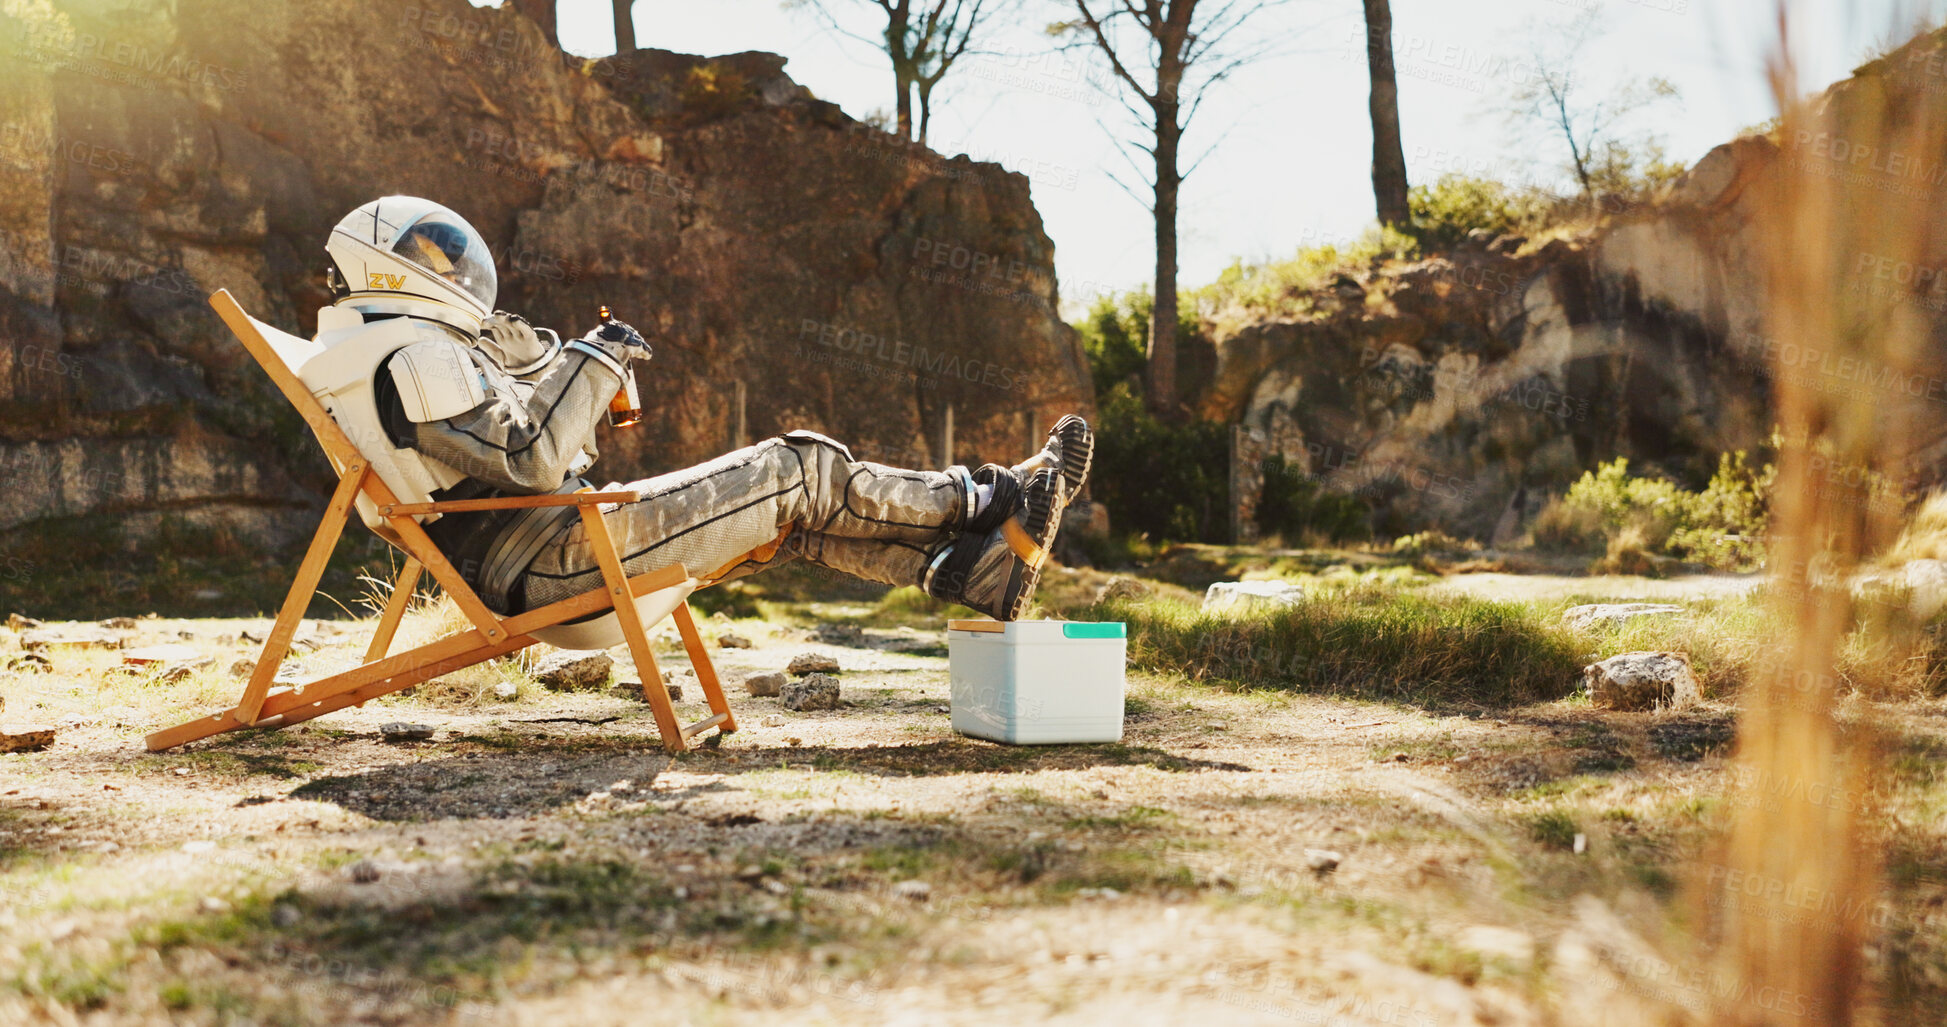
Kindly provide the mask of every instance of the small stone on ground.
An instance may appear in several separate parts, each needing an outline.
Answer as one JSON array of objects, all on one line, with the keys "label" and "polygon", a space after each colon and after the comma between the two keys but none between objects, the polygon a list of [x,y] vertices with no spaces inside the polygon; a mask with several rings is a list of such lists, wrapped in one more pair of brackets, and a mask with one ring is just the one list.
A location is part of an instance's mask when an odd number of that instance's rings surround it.
[{"label": "small stone on ground", "polygon": [[829,674],[815,673],[785,685],[781,693],[782,704],[787,708],[799,712],[826,709],[834,709],[839,705],[840,689],[839,680]]},{"label": "small stone on ground", "polygon": [[865,643],[863,629],[855,624],[826,623],[818,626],[813,633],[813,638],[822,643],[857,648],[864,647]]},{"label": "small stone on ground", "polygon": [[380,726],[380,732],[384,740],[390,742],[421,741],[432,739],[436,729],[431,725],[403,722],[390,722]]},{"label": "small stone on ground", "polygon": [[744,636],[730,632],[726,632],[718,636],[717,643],[720,648],[731,649],[750,649],[754,647],[752,641]]},{"label": "small stone on ground", "polygon": [[0,752],[20,752],[37,750],[51,745],[55,737],[56,728],[46,725],[0,725]]},{"label": "small stone on ground", "polygon": [[754,674],[746,678],[744,684],[750,695],[756,697],[774,697],[779,695],[787,679],[783,673],[771,672]]},{"label": "small stone on ground", "polygon": [[568,691],[597,689],[606,683],[614,667],[614,659],[604,651],[596,650],[585,651],[563,650],[550,653],[540,659],[535,667],[533,676],[537,682],[548,688],[559,691]]},{"label": "small stone on ground", "polygon": [[1702,702],[1701,688],[1685,654],[1674,652],[1635,652],[1620,654],[1584,668],[1584,682],[1594,706],[1601,708],[1630,711],[1643,711],[1655,709],[1685,710]]},{"label": "small stone on ground", "polygon": [[1680,613],[1684,612],[1684,607],[1672,604],[1638,603],[1579,604],[1564,611],[1563,620],[1570,627],[1582,630],[1619,625],[1629,620],[1640,617]]},{"label": "small stone on ground", "polygon": [[21,647],[28,651],[57,646],[73,646],[95,648],[118,649],[125,647],[132,636],[129,632],[116,630],[98,625],[64,625],[27,630],[21,637]]},{"label": "small stone on ground", "polygon": [[1130,577],[1118,575],[1113,577],[1100,588],[1096,595],[1096,602],[1103,602],[1111,600],[1130,600],[1146,598],[1153,594],[1150,586]]},{"label": "small stone on ground", "polygon": [[1280,581],[1236,581],[1232,582],[1215,582],[1208,586],[1201,606],[1206,612],[1219,611],[1241,612],[1253,610],[1278,610],[1296,606],[1303,597],[1303,589],[1292,583]]},{"label": "small stone on ground", "polygon": [[[609,692],[616,697],[637,702],[645,702],[641,683],[637,681],[618,681]],[[664,687],[670,699],[674,702],[682,702],[684,693],[682,684],[666,681]]]},{"label": "small stone on ground", "polygon": [[841,669],[835,658],[827,655],[809,652],[800,654],[792,659],[787,668],[788,674],[797,675],[818,673],[833,674],[840,673]]}]

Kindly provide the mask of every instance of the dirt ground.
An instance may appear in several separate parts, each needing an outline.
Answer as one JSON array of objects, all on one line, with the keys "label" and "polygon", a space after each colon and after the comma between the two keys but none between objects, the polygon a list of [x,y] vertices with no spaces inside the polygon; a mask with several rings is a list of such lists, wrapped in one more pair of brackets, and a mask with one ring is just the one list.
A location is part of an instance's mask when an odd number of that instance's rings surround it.
[{"label": "dirt ground", "polygon": [[[62,725],[51,749],[0,756],[0,1023],[641,1024],[1270,1023],[1424,1025],[1646,1022],[1653,1001],[1712,1016],[1750,997],[1657,954],[1669,911],[1717,902],[1682,890],[1736,801],[1724,777],[1736,711],[1721,700],[1680,715],[1602,714],[1577,701],[1454,714],[1281,693],[1223,691],[1156,676],[1131,676],[1122,744],[1006,748],[951,731],[944,635],[935,627],[866,631],[859,646],[820,644],[800,629],[737,621],[756,647],[716,652],[743,729],[716,746],[673,757],[662,752],[645,705],[604,692],[550,693],[511,666],[275,732],[239,733],[158,755],[142,751],[142,734],[234,699],[231,662],[255,653],[239,636],[268,622],[142,620],[139,642],[182,641],[216,658],[213,667],[173,682],[120,672],[114,650],[55,649],[50,670],[21,664],[15,635],[0,632],[2,718]],[[1940,791],[1928,790],[1911,823],[1919,872],[1888,902],[1889,930],[1941,934]],[[741,689],[745,674],[780,669],[799,652],[828,653],[843,666],[841,709],[798,714]],[[1867,1018],[1900,1023],[1947,992],[1938,945],[1879,951],[1872,971],[1901,1005]],[[1947,753],[1947,706],[1877,710],[1925,765]],[[362,652],[367,623],[323,622],[296,669],[319,674]],[[378,726],[403,719],[435,727],[431,741],[386,743]],[[491,698],[498,679],[519,685],[516,701]],[[704,714],[692,681],[683,714]]]}]

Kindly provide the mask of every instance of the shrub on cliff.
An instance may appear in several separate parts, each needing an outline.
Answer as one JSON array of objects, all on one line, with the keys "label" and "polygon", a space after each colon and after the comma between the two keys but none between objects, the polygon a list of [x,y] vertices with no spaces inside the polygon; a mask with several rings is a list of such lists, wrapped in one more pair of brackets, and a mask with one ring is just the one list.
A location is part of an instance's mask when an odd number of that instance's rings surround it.
[{"label": "shrub on cliff", "polygon": [[1653,569],[1657,557],[1672,557],[1724,569],[1748,569],[1763,563],[1769,496],[1776,470],[1769,464],[1755,470],[1742,451],[1721,455],[1718,469],[1704,490],[1693,493],[1663,478],[1629,475],[1627,458],[1618,458],[1584,474],[1563,497],[1551,503],[1536,520],[1531,539],[1537,548],[1566,552],[1603,553],[1602,569],[1636,574]]},{"label": "shrub on cliff", "polygon": [[1451,173],[1429,184],[1414,185],[1408,196],[1413,226],[1423,244],[1430,249],[1449,249],[1466,239],[1471,231],[1479,230],[1492,235],[1531,235],[1549,226],[1562,202],[1558,196],[1533,186],[1512,186],[1493,180]]}]

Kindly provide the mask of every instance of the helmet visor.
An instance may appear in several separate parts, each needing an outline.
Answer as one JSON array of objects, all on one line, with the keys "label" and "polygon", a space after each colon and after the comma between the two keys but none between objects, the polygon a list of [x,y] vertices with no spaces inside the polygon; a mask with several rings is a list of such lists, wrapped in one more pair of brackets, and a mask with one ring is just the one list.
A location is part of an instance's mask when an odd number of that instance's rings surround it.
[{"label": "helmet visor", "polygon": [[395,237],[392,248],[394,255],[449,281],[476,297],[486,309],[491,309],[497,294],[497,275],[486,245],[467,223],[456,215],[441,209],[429,213],[402,231]]}]

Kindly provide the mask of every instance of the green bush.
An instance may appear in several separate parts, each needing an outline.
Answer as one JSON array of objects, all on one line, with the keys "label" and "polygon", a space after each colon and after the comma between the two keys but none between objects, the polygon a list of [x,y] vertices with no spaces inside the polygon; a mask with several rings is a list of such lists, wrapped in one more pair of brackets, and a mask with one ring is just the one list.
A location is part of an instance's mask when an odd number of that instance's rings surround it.
[{"label": "green bush", "polygon": [[1368,538],[1370,533],[1367,506],[1355,496],[1324,490],[1315,479],[1288,465],[1280,454],[1265,459],[1262,466],[1263,486],[1256,514],[1256,524],[1263,535],[1279,535],[1289,540],[1318,539],[1334,543]]},{"label": "green bush", "polygon": [[1721,455],[1718,470],[1702,493],[1691,492],[1663,478],[1630,476],[1627,458],[1618,458],[1587,472],[1537,518],[1531,537],[1537,548],[1567,552],[1606,553],[1606,569],[1639,573],[1661,555],[1725,569],[1746,569],[1762,564],[1765,553],[1763,540],[1768,527],[1768,495],[1776,470],[1769,464],[1755,471],[1742,451]]},{"label": "green bush", "polygon": [[1099,428],[1090,485],[1094,500],[1108,504],[1118,531],[1147,534],[1153,542],[1223,542],[1229,538],[1229,431],[1226,425],[1199,421],[1176,425],[1157,420],[1125,382],[1098,397]]},{"label": "green bush", "polygon": [[1547,226],[1562,203],[1559,197],[1534,187],[1513,187],[1491,180],[1450,173],[1429,184],[1416,185],[1409,192],[1409,207],[1412,223],[1423,244],[1435,249],[1450,248],[1465,239],[1470,231],[1479,229],[1491,234],[1532,234]]},{"label": "green bush", "polygon": [[[1133,378],[1143,380],[1146,367],[1147,338],[1154,307],[1153,292],[1146,287],[1119,294],[1098,297],[1083,320],[1075,324],[1089,362],[1094,389],[1099,402],[1109,391]],[[1178,339],[1187,340],[1199,336],[1202,328],[1195,317],[1195,305],[1187,299],[1179,302]]]}]

